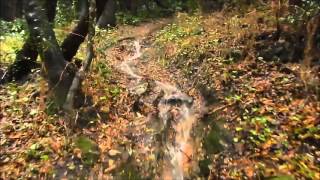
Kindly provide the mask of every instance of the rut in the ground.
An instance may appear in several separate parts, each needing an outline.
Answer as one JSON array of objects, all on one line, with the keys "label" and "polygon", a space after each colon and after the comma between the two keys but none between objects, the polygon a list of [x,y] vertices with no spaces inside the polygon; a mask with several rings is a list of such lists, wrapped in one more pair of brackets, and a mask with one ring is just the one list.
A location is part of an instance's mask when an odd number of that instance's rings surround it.
[{"label": "rut in the ground", "polygon": [[[176,73],[171,73],[161,67],[151,57],[144,57],[144,52],[150,50],[147,43],[147,37],[140,38],[133,41],[124,41],[122,45],[126,50],[131,48],[131,52],[127,52],[128,55],[123,55],[114,65],[120,72],[126,75],[123,79],[123,83],[129,91],[131,96],[135,96],[135,101],[132,107],[132,111],[136,113],[131,128],[132,133],[136,140],[137,145],[137,149],[136,159],[144,159],[144,156],[153,157],[149,163],[153,172],[155,177],[162,179],[183,179],[186,177],[191,177],[197,169],[198,149],[199,143],[193,138],[192,130],[204,113],[204,104],[202,99],[196,91],[194,97],[188,95],[174,85],[176,80],[180,77],[174,77]],[[126,54],[123,50],[117,53]],[[148,163],[144,162],[140,165],[143,166]]]}]

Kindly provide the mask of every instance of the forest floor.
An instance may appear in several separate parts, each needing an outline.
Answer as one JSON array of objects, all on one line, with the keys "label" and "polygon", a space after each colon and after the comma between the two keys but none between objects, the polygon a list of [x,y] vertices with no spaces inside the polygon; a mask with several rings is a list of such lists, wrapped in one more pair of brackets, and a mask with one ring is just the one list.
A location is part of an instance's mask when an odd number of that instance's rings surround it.
[{"label": "forest floor", "polygon": [[[186,162],[186,179],[193,179],[197,177],[213,179],[320,179],[320,142],[320,118],[319,87],[310,85],[306,79],[299,74],[302,68],[299,63],[284,63],[277,61],[269,61],[259,56],[255,49],[257,42],[254,37],[273,28],[267,26],[257,25],[253,19],[263,15],[258,12],[250,12],[240,17],[229,13],[217,13],[207,16],[180,14],[171,19],[163,19],[144,22],[136,26],[123,25],[111,30],[99,30],[95,36],[96,55],[92,68],[83,85],[83,90],[94,103],[93,106],[81,108],[73,118],[58,110],[49,98],[45,83],[37,70],[25,82],[11,83],[0,88],[0,146],[0,178],[61,178],[85,177],[95,179],[166,179],[166,165],[163,159],[162,134],[163,126],[156,117],[160,107],[154,104],[162,92],[156,89],[156,82],[161,82],[169,87],[173,86],[192,98],[197,116],[191,132],[192,146],[183,153],[191,160]],[[123,68],[122,64],[136,54],[137,41],[142,54]],[[79,125],[71,129],[69,121],[77,121]],[[77,57],[83,58],[84,46],[80,52]],[[142,78],[138,83],[134,80],[136,75]]]}]

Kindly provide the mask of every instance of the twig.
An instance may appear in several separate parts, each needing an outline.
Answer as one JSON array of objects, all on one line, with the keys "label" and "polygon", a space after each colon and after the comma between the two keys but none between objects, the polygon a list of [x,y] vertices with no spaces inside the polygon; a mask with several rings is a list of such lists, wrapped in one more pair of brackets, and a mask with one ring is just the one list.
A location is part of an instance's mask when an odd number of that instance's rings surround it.
[{"label": "twig", "polygon": [[180,153],[181,152],[188,158],[188,162],[192,161],[192,158],[185,152],[180,148],[179,151],[180,149]]},{"label": "twig", "polygon": [[236,103],[230,103],[232,104],[228,104],[214,109],[209,112],[211,114],[224,109],[231,106],[235,104]]},{"label": "twig", "polygon": [[56,31],[60,31],[71,34],[84,38],[86,37],[82,35],[77,33],[71,32],[67,30],[59,29],[55,29]]},{"label": "twig", "polygon": [[108,173],[117,168],[117,166],[115,164],[111,166],[106,169],[105,169],[104,173]]}]

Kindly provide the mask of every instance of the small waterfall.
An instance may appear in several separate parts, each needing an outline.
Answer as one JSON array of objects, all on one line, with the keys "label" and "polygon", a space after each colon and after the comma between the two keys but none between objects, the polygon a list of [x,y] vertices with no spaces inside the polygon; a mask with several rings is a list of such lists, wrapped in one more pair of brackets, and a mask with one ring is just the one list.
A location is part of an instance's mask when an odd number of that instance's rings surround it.
[{"label": "small waterfall", "polygon": [[[159,112],[158,115],[164,125],[164,127],[172,130],[175,132],[173,137],[171,137],[164,142],[166,151],[165,152],[166,160],[165,164],[171,165],[164,168],[163,176],[162,178],[166,179],[183,180],[188,169],[190,170],[190,160],[194,150],[191,143],[191,131],[197,120],[194,109],[198,108],[194,106],[193,99],[189,96],[181,91],[176,87],[170,84],[165,83],[157,81],[154,81],[157,87],[161,89],[165,93],[161,99],[158,104],[157,108]],[[132,64],[134,60],[138,59],[142,55],[140,43],[137,39],[134,43],[135,51],[134,55],[129,58],[120,64],[120,69],[125,73],[136,80],[136,83],[139,83],[142,79],[142,77],[134,72]]]}]

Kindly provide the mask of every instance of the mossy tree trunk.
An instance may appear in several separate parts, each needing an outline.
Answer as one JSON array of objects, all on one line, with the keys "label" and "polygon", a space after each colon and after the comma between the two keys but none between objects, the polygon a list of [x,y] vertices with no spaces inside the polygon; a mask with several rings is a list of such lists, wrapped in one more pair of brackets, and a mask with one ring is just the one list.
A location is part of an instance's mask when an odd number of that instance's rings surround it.
[{"label": "mossy tree trunk", "polygon": [[26,18],[31,38],[40,55],[42,62],[44,70],[49,86],[52,91],[56,101],[58,105],[63,105],[68,91],[69,89],[76,71],[76,69],[74,65],[66,61],[56,39],[52,24],[51,25],[46,14],[45,8],[46,2],[50,1],[52,0],[29,0],[26,6]]}]

